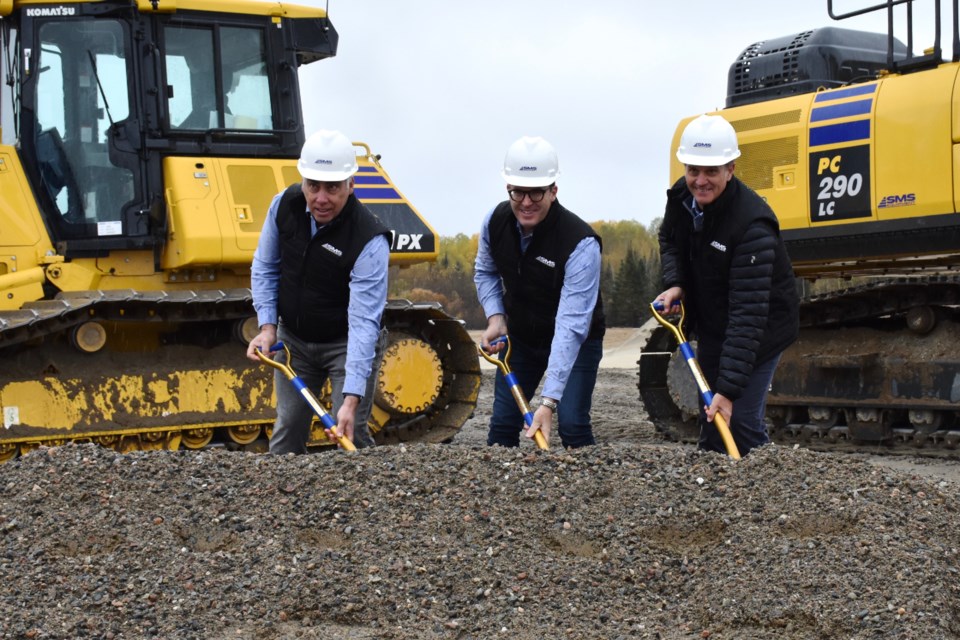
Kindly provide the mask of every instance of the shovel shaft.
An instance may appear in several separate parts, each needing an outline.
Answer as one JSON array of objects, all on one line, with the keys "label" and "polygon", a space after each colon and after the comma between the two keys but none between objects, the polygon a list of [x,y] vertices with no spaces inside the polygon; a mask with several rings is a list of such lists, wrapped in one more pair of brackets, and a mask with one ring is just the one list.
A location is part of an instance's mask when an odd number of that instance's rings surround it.
[{"label": "shovel shaft", "polygon": [[[680,344],[680,349],[695,380],[703,402],[707,406],[712,404],[714,394],[707,383],[688,341]],[[718,411],[713,418],[729,456],[735,459],[741,459],[739,451],[725,418]]]},{"label": "shovel shaft", "polygon": [[284,351],[286,355],[286,364],[278,362],[267,356],[260,351],[256,352],[262,363],[267,365],[283,373],[298,391],[320,420],[329,438],[337,442],[344,449],[348,451],[355,451],[356,447],[349,438],[339,432],[335,421],[323,407],[304,381],[297,375],[290,364],[291,356],[289,349],[281,341],[271,347],[271,352]]},{"label": "shovel shaft", "polygon": [[[513,372],[505,375],[505,380],[510,387],[513,396],[523,415],[524,421],[528,428],[533,426],[533,418],[534,414],[527,401]],[[543,450],[547,450],[549,448],[543,433],[538,429],[534,434],[534,439],[538,447]]]},{"label": "shovel shaft", "polygon": [[[524,421],[528,428],[533,427],[533,413],[516,377],[509,367],[510,343],[507,336],[501,336],[490,344],[505,343],[508,347],[502,358],[498,358],[486,352],[482,347],[478,345],[478,352],[481,357],[499,368],[523,416]],[[548,451],[549,447],[545,436],[538,428],[534,433],[534,440],[539,449]]]},{"label": "shovel shaft", "polygon": [[[680,302],[680,321],[675,325],[669,322],[659,311],[663,311],[663,306],[658,302],[653,302],[650,306],[656,319],[666,328],[673,333],[678,342],[680,350],[695,380],[701,398],[706,406],[710,406],[713,400],[714,395],[707,382],[697,362],[693,349],[685,337],[682,328],[683,321],[685,314],[684,306]],[[714,421],[729,456],[735,459],[742,458],[725,418],[717,412],[714,417]]]},{"label": "shovel shaft", "polygon": [[346,436],[340,433],[334,420],[330,415],[322,406],[318,400],[305,383],[298,375],[290,379],[294,386],[319,418],[325,430],[329,433],[334,434],[334,438],[346,451],[355,451],[356,447]]}]

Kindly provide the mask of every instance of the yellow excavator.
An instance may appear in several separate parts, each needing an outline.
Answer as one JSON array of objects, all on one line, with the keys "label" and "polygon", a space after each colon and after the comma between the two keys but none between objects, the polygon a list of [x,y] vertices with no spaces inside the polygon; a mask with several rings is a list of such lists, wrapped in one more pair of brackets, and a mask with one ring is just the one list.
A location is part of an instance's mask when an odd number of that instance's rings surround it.
[{"label": "yellow excavator", "polygon": [[[257,330],[249,286],[249,265],[271,197],[299,179],[295,163],[305,136],[298,78],[299,67],[336,55],[338,35],[324,10],[285,3],[249,0],[97,0],[63,3],[38,0],[0,0],[0,305],[0,462],[37,447],[75,441],[94,442],[120,450],[260,446],[274,420],[271,372],[246,360],[244,345]],[[390,300],[382,320],[390,333],[370,425],[379,443],[449,440],[473,413],[481,374],[475,347],[461,322],[447,315],[439,305]],[[438,258],[438,236],[392,182],[369,147],[358,142],[357,196],[392,230],[391,264],[405,266]],[[321,428],[315,429],[314,445],[327,442]]]},{"label": "yellow excavator", "polygon": [[[914,0],[884,0],[838,12],[828,0],[828,13],[836,21],[884,11],[890,31],[884,35],[830,26],[750,44],[730,67],[726,108],[718,112],[736,128],[742,153],[735,172],[776,211],[790,257],[804,290],[799,341],[784,354],[769,393],[767,415],[775,441],[828,449],[955,454],[960,441],[960,207],[960,35],[957,0],[953,0],[952,54],[944,60],[940,1],[933,3],[933,44],[921,54],[914,54]],[[640,396],[655,423],[676,439],[695,440],[698,397],[681,360],[671,356],[671,336],[663,328],[653,332],[640,360]],[[685,169],[672,159],[671,176],[677,180]],[[680,122],[671,147],[676,150],[680,134],[690,118]]]}]

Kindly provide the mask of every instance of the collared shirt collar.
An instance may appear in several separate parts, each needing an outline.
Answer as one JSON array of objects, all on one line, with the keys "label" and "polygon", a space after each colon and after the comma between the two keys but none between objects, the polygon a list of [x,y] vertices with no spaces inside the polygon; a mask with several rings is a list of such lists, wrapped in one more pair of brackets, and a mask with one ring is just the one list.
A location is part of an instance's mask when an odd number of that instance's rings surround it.
[{"label": "collared shirt collar", "polygon": [[703,211],[701,210],[695,197],[691,197],[691,204],[689,209],[692,216],[694,228],[694,232],[701,232],[703,225]]}]

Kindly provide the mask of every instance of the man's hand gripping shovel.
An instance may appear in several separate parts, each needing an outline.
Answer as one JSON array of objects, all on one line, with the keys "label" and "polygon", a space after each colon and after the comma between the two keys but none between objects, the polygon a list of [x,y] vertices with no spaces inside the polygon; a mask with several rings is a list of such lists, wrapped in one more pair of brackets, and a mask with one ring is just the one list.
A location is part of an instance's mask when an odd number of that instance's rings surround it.
[{"label": "man's hand gripping shovel", "polygon": [[259,349],[256,352],[262,363],[280,371],[288,378],[310,406],[323,424],[326,433],[330,440],[338,443],[344,449],[348,451],[355,451],[356,447],[349,438],[339,432],[334,420],[326,411],[305,383],[295,372],[290,365],[291,359],[291,354],[288,347],[279,341],[271,347],[270,352],[284,351],[286,355],[286,364],[277,361],[266,355]]},{"label": "man's hand gripping shovel", "polygon": [[[679,302],[680,316],[676,325],[672,324],[660,313],[664,308],[661,302],[656,301],[649,306],[659,323],[672,332],[678,342],[680,350],[697,384],[702,401],[708,406],[711,404],[714,396],[697,362],[692,348],[683,333],[682,328],[685,317],[685,309],[683,303]],[[723,441],[728,454],[732,459],[741,459],[740,455],[725,418],[718,411],[713,418]]]},{"label": "man's hand gripping shovel", "polygon": [[[502,336],[491,342],[491,345],[502,343],[506,343],[506,351],[502,359],[490,354],[484,350],[482,346],[478,344],[478,353],[483,358],[500,369],[522,414],[528,429],[533,427],[533,413],[515,376],[509,366],[509,359],[511,351],[511,344],[508,336]],[[534,433],[534,439],[538,447],[542,450],[549,450],[545,435],[538,429]]]}]

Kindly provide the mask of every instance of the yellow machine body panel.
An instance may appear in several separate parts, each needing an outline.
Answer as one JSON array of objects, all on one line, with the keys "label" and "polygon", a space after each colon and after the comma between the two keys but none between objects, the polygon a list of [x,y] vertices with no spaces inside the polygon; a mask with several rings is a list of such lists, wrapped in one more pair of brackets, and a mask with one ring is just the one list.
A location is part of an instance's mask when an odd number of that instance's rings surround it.
[{"label": "yellow machine body panel", "polygon": [[40,212],[30,195],[30,190],[20,162],[14,148],[0,145],[0,248],[0,310],[18,309],[26,302],[43,297],[42,285],[45,279],[43,265],[56,260],[52,257],[55,252],[44,227]]},{"label": "yellow machine body panel", "polygon": [[[149,424],[152,430],[180,428],[193,422],[214,426],[268,420],[273,402],[271,378],[232,368],[184,368],[159,377],[151,372],[147,362],[137,371],[132,370],[119,374],[112,370],[89,371],[79,359],[70,365],[78,367],[71,372],[60,370],[60,375],[9,383],[0,387],[0,404],[4,409],[4,427],[26,435],[29,441],[68,436],[76,433],[76,425],[94,424],[102,426],[79,431],[84,437],[109,432],[102,425],[124,425],[120,432],[136,432],[138,423]],[[91,380],[102,380],[103,384],[92,386]]]},{"label": "yellow machine body panel", "polygon": [[169,238],[161,264],[164,269],[179,269],[223,264],[249,267],[272,196],[285,187],[283,167],[290,161],[269,160],[168,157],[164,159],[164,179],[167,191],[166,198],[169,208]]},{"label": "yellow machine body panel", "polygon": [[[737,108],[735,120],[728,112],[716,112],[729,119],[737,131],[742,156],[736,162],[736,174],[759,193],[777,213],[781,226],[798,228],[810,226],[810,217],[805,207],[796,207],[796,201],[805,201],[809,183],[805,161],[807,150],[806,137],[803,133],[809,117],[812,95],[801,95],[780,99],[773,108],[769,103],[749,105]],[[671,152],[670,161],[671,183],[684,176],[684,167]],[[681,121],[675,132],[671,145],[673,151],[677,150],[683,129],[695,117],[689,117]]]},{"label": "yellow machine body panel", "polygon": [[[248,272],[266,214],[273,197],[289,185],[299,183],[301,179],[294,160],[169,157],[164,159],[164,176],[170,223],[169,239],[161,264],[164,270],[184,269],[220,265]],[[364,143],[354,143],[362,153],[358,156],[359,171],[354,177],[356,196],[391,229],[391,265],[407,265],[436,260],[438,253],[435,231],[398,189]],[[431,237],[429,244],[422,241]]]},{"label": "yellow machine body panel", "polygon": [[[908,237],[888,243],[889,249],[863,245],[873,233],[890,236],[913,227],[934,228],[955,217],[958,210],[956,143],[957,106],[954,89],[958,81],[958,63],[947,63],[924,73],[887,76],[877,81],[739,106],[715,112],[729,121],[737,132],[742,155],[736,162],[736,175],[763,197],[774,210],[787,240],[817,240],[821,250],[793,251],[792,258],[800,276],[833,273],[842,264],[889,261],[942,253],[944,247]],[[684,166],[671,156],[671,176],[674,181],[683,175]],[[676,150],[684,126],[693,118],[687,118],[678,125],[671,147]],[[843,242],[857,235],[863,240]]]},{"label": "yellow machine body panel", "polygon": [[[956,84],[960,65],[951,63],[923,73],[891,76],[880,82],[877,100],[876,132],[874,138],[876,148],[872,169],[875,177],[874,212],[879,221],[955,214],[955,174],[957,165],[953,163],[953,133],[954,110],[953,89]],[[923,122],[923,127],[917,128],[916,122]]]}]

